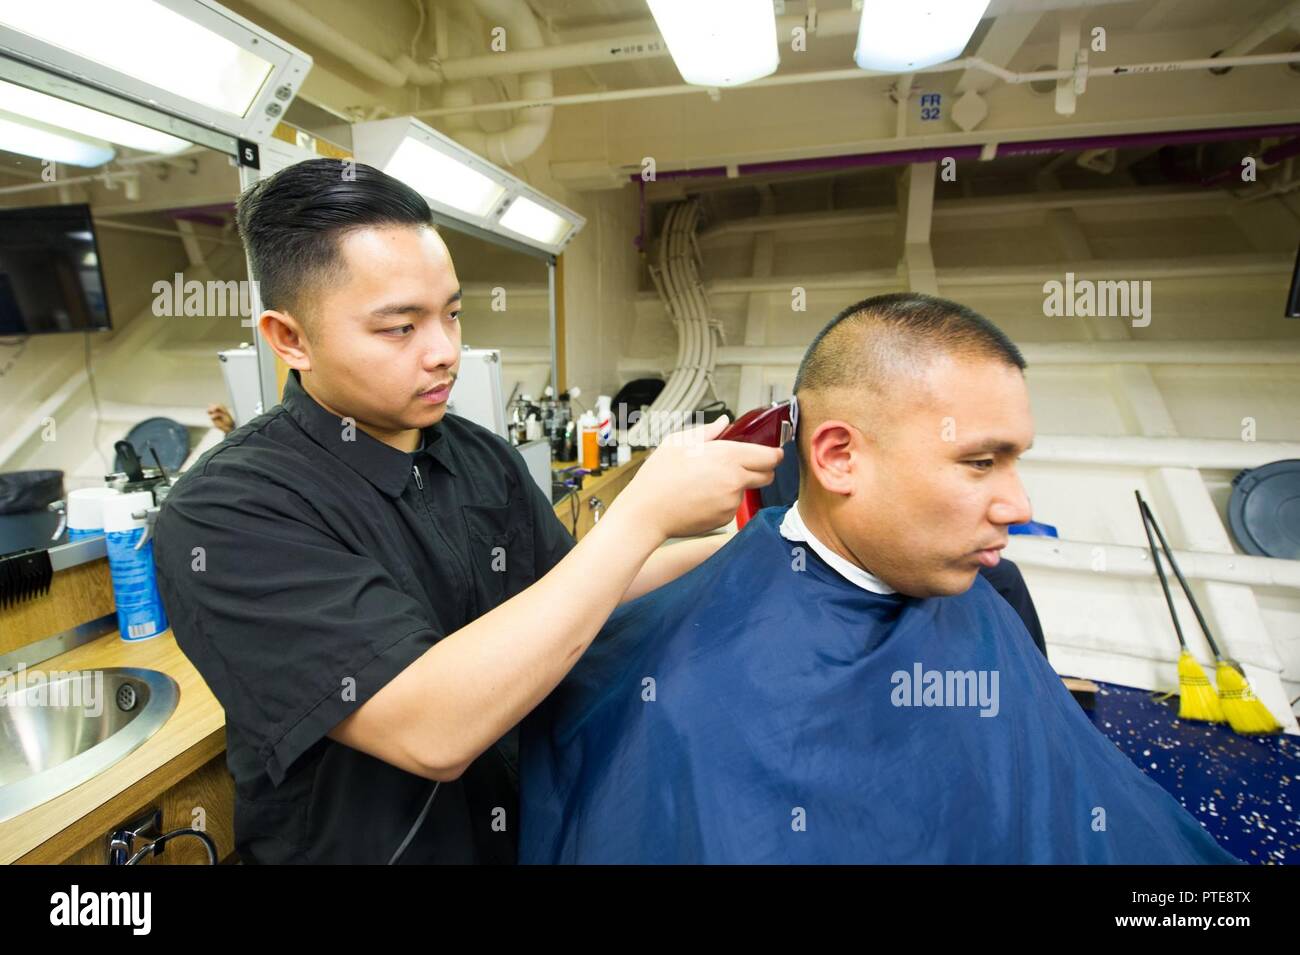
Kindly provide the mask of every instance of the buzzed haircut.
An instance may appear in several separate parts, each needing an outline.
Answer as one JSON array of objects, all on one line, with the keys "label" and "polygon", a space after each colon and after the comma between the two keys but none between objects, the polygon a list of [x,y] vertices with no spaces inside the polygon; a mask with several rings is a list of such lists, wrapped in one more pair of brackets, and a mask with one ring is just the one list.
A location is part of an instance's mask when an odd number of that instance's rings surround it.
[{"label": "buzzed haircut", "polygon": [[[1024,370],[1027,364],[1017,346],[994,324],[974,310],[949,300],[912,291],[869,297],[842,310],[816,336],[805,353],[797,373],[794,392],[801,400],[815,393],[842,390],[860,391],[865,397],[882,394],[891,381],[901,373],[919,374],[938,355],[985,358]],[[800,437],[801,467],[804,448]],[[805,432],[801,417],[799,432]]]},{"label": "buzzed haircut", "polygon": [[[914,292],[900,292],[871,297],[844,308],[817,334],[802,359],[793,391],[859,386],[878,388],[886,368],[873,367],[873,362],[887,357],[884,350],[901,345],[906,353],[926,360],[940,353],[982,357],[1002,361],[1023,370],[1027,365],[1018,348],[997,326],[972,309],[947,299]],[[850,342],[856,339],[867,347],[851,347]]]},{"label": "buzzed haircut", "polygon": [[289,312],[309,327],[314,293],[338,279],[344,266],[337,244],[347,233],[364,227],[394,225],[433,226],[432,212],[424,198],[411,187],[369,165],[348,160],[319,158],[296,163],[251,186],[238,199],[236,221],[248,254],[253,279],[257,281],[263,308]]}]

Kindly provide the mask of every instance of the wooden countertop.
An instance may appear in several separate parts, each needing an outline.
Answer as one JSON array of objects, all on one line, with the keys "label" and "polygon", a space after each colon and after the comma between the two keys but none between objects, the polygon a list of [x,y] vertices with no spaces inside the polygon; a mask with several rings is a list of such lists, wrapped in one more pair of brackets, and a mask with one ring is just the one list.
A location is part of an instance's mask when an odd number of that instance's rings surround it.
[{"label": "wooden countertop", "polygon": [[[604,469],[601,473],[584,475],[581,489],[571,490],[552,505],[554,513],[575,538],[580,539],[593,525],[596,516],[582,504],[598,496],[607,507],[628,484],[650,454],[649,450],[634,451],[629,462]],[[566,462],[556,462],[552,467],[561,470],[566,466]]]},{"label": "wooden countertop", "polygon": [[[42,671],[137,667],[162,671],[176,681],[180,688],[177,709],[151,738],[110,768],[60,796],[0,824],[0,863],[9,864],[64,832],[65,857],[126,819],[115,817],[114,799],[136,785],[163,791],[225,749],[225,722],[222,708],[168,630],[154,638],[132,644],[120,639],[116,631],[29,668]],[[34,861],[59,861],[43,858]]]},{"label": "wooden countertop", "polygon": [[[625,469],[637,469],[651,452],[648,448],[632,452],[631,460],[625,464],[606,468],[599,474],[585,474],[581,491],[573,490],[554,503],[555,510],[559,514],[561,506],[568,507],[568,497],[575,493],[587,494],[592,493],[621,476]],[[557,472],[569,467],[576,467],[579,462],[563,462],[557,461],[552,463],[552,471]]]}]

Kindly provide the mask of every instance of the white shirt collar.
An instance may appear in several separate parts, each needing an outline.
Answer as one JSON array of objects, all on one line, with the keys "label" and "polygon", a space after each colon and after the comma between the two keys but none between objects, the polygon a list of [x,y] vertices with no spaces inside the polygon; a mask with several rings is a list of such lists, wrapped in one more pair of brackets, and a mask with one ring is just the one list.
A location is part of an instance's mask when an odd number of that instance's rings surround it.
[{"label": "white shirt collar", "polygon": [[815,553],[848,581],[865,590],[880,594],[893,594],[894,590],[874,575],[852,563],[833,551],[811,533],[802,518],[797,500],[787,511],[779,528],[781,535],[788,540],[808,543]]}]

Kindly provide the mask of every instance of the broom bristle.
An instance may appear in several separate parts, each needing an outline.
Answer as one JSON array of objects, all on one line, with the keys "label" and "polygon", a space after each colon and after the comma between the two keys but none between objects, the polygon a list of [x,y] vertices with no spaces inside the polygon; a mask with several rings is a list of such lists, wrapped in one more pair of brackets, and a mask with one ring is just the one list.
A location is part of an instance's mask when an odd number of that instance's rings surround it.
[{"label": "broom bristle", "polygon": [[1179,708],[1179,718],[1217,723],[1225,722],[1225,715],[1219,698],[1202,667],[1186,649],[1181,653],[1178,663],[1180,701]]},{"label": "broom bristle", "polygon": [[1254,694],[1243,674],[1228,663],[1220,661],[1217,667],[1216,674],[1222,710],[1233,730],[1241,734],[1268,734],[1280,731],[1281,727],[1267,708]]}]

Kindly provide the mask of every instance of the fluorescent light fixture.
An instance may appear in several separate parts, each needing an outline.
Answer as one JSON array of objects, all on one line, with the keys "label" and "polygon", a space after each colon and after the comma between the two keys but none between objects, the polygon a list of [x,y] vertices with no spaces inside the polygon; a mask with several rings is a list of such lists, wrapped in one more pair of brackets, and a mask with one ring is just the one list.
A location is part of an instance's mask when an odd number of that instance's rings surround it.
[{"label": "fluorescent light fixture", "polygon": [[43,0],[37,3],[6,3],[0,10],[0,23],[28,36],[163,89],[168,89],[186,99],[237,116],[245,115],[272,70],[272,64],[217,33],[154,0]]},{"label": "fluorescent light fixture", "polygon": [[116,152],[109,143],[88,138],[23,117],[0,111],[0,149],[39,159],[83,167],[101,166],[115,158]]},{"label": "fluorescent light fixture", "polygon": [[174,155],[190,146],[187,141],[114,116],[0,80],[0,100],[6,111],[101,140],[151,153]]},{"label": "fluorescent light fixture", "polygon": [[384,167],[384,171],[409,185],[428,199],[476,217],[487,217],[505,194],[505,186],[476,169],[420,140],[409,138],[403,140],[393,157]]},{"label": "fluorescent light fixture", "polygon": [[560,243],[574,227],[574,223],[525,196],[518,196],[499,218],[500,226],[509,231],[547,245],[555,245]]},{"label": "fluorescent light fixture", "polygon": [[989,0],[864,0],[854,60],[861,69],[888,72],[906,72],[954,59],[961,54],[989,4]]},{"label": "fluorescent light fixture", "polygon": [[772,0],[648,0],[648,5],[673,59],[686,83],[709,87],[726,87],[738,85],[769,75],[775,71],[779,62],[774,6]]},{"label": "fluorescent light fixture", "polygon": [[[291,45],[212,0],[40,0],[36,2],[0,2],[0,55],[55,76],[59,82],[34,88],[92,108],[105,109],[103,93],[128,101],[129,106],[111,112],[126,119],[139,120],[139,106],[229,137],[257,142],[269,138],[310,70],[311,59]],[[183,127],[162,126],[173,135]],[[4,78],[16,79],[11,70]]]},{"label": "fluorescent light fixture", "polygon": [[558,255],[586,223],[581,215],[555,202],[510,173],[488,161],[460,143],[410,116],[355,123],[352,127],[353,150],[356,160],[373,166],[411,186],[426,199],[438,220],[467,227],[471,233],[497,236],[549,256]]}]

